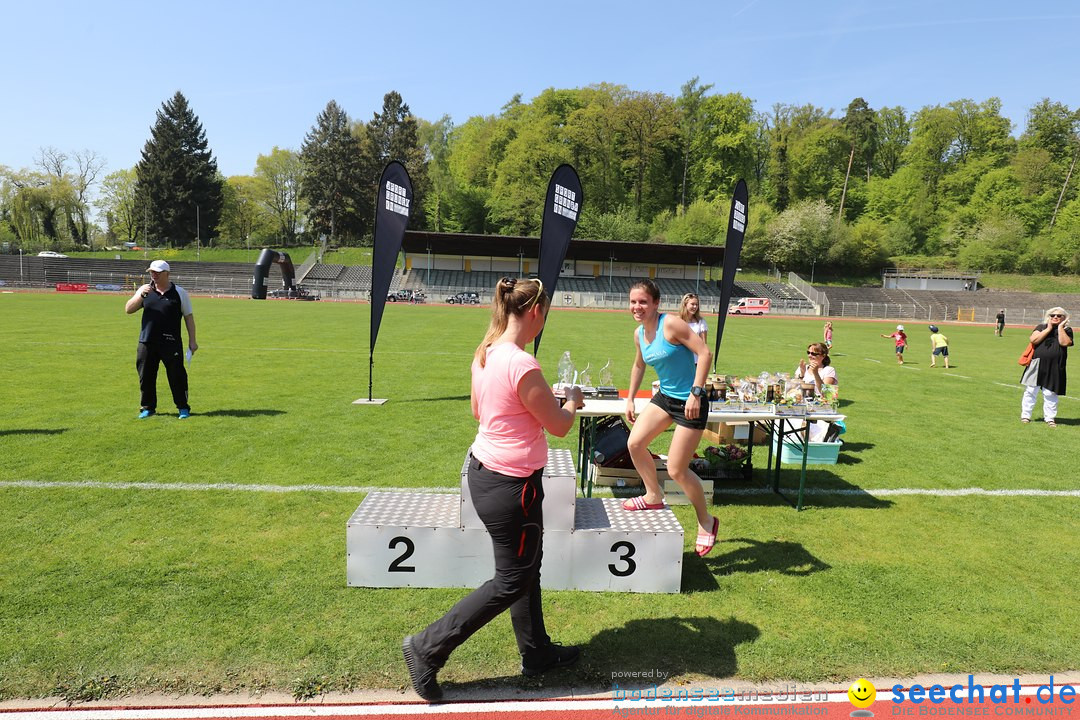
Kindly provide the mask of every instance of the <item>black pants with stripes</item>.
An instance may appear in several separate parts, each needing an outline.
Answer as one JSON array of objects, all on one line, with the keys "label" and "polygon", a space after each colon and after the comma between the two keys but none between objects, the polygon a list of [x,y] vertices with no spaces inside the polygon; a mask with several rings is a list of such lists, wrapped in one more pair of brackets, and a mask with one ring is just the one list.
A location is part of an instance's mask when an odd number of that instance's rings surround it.
[{"label": "black pants with stripes", "polygon": [[511,477],[487,469],[469,453],[468,482],[474,507],[490,534],[494,548],[495,576],[460,601],[447,613],[413,638],[414,648],[426,662],[436,667],[442,667],[453,650],[508,607],[520,654],[525,656],[547,647],[551,641],[545,630],[541,604],[540,570],[542,557],[543,501],[542,468],[526,478]]},{"label": "black pants with stripes", "polygon": [[140,342],[138,346],[136,367],[139,375],[141,396],[141,407],[156,411],[157,401],[157,381],[159,362],[164,364],[173,399],[178,409],[189,409],[188,396],[188,378],[184,363],[184,350],[179,342]]}]

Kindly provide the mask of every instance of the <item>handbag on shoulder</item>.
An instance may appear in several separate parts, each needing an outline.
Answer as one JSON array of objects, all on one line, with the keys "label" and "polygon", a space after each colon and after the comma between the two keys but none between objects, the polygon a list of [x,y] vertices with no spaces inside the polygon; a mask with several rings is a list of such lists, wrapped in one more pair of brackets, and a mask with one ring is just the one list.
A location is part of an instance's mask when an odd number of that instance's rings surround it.
[{"label": "handbag on shoulder", "polygon": [[1033,357],[1034,351],[1034,346],[1029,342],[1025,350],[1018,360],[1018,364],[1025,367],[1029,365]]}]

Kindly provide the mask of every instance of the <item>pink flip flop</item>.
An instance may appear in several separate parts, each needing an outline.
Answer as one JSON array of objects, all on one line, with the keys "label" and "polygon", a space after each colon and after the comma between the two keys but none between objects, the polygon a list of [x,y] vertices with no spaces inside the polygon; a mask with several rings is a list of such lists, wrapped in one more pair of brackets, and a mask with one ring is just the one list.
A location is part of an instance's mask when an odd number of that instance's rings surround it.
[{"label": "pink flip flop", "polygon": [[712,517],[712,532],[708,533],[698,532],[696,540],[696,545],[704,547],[704,550],[695,550],[699,557],[703,557],[709,554],[715,545],[719,522],[717,517]]},{"label": "pink flip flop", "polygon": [[658,510],[666,508],[666,504],[662,502],[657,504],[648,503],[644,500],[644,496],[635,496],[625,501],[622,505],[623,509],[628,511],[649,510]]}]

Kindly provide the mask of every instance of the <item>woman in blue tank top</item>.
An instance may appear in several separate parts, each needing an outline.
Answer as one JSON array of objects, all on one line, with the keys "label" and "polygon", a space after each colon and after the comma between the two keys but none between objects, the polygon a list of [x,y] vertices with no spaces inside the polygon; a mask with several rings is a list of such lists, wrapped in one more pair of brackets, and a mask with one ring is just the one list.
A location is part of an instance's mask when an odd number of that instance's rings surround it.
[{"label": "woman in blue tank top", "polygon": [[[696,512],[698,527],[696,551],[699,556],[708,555],[715,543],[719,520],[709,514],[700,478],[688,466],[699,443],[709,414],[708,401],[703,389],[712,355],[704,341],[677,315],[659,313],[660,290],[652,280],[641,280],[630,288],[630,311],[640,326],[634,333],[636,357],[632,368],[625,415],[632,426],[628,447],[635,466],[646,488],[645,495],[629,499],[622,506],[629,511],[664,509],[664,492],[659,483],[649,444],[674,422],[676,426],[668,453],[667,470],[689,499]],[[639,415],[633,401],[643,380],[646,365],[653,367],[659,376],[660,389]]]}]

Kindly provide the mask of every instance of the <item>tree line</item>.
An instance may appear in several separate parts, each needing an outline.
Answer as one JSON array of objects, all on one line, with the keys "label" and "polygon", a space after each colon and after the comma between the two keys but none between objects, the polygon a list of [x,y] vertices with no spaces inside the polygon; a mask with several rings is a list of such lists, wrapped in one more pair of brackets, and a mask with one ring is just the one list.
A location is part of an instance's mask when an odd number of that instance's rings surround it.
[{"label": "tree line", "polygon": [[[902,107],[873,108],[856,97],[841,114],[811,105],[777,105],[762,111],[741,93],[718,93],[695,78],[683,85],[677,97],[604,83],[577,89],[547,89],[529,102],[516,95],[495,115],[475,116],[456,126],[447,115],[434,122],[415,117],[397,91],[385,94],[381,111],[366,122],[354,120],[333,100],[320,112],[297,150],[275,147],[257,158],[252,176],[221,177],[199,120],[180,92],[163,104],[137,166],[101,177],[96,200],[105,244],[122,241],[179,246],[200,242],[238,246],[311,242],[324,236],[341,245],[370,243],[376,182],[386,162],[394,158],[405,163],[414,185],[412,228],[488,234],[537,235],[541,227],[543,189],[552,170],[564,161],[573,164],[581,177],[585,200],[578,238],[696,244],[724,243],[730,192],[740,176],[750,184],[750,212],[743,263],[805,271],[872,272],[887,264],[952,265],[995,271],[1080,272],[1080,198],[1073,175],[1080,150],[1080,112],[1047,98],[1028,109],[1024,132],[1015,138],[998,99],[963,99],[910,112]],[[105,165],[94,153],[67,154],[43,149],[36,169],[16,171],[0,167],[0,239],[33,246],[86,245],[94,239],[88,198]]]}]

